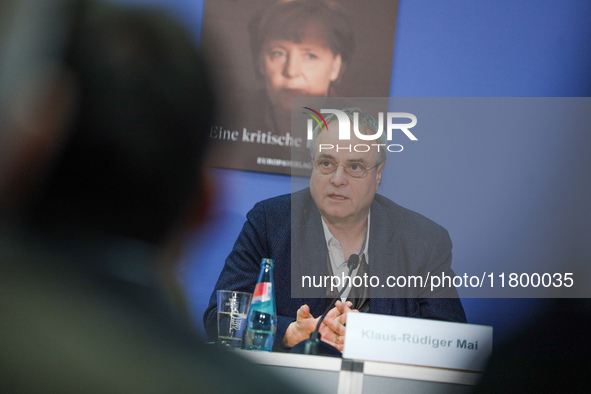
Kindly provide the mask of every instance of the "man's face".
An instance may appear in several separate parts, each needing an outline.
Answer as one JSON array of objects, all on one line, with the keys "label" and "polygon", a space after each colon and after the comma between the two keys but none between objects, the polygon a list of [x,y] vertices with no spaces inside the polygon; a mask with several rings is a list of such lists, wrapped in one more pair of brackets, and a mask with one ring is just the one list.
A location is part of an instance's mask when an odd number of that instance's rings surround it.
[{"label": "man's face", "polygon": [[[315,160],[324,159],[331,160],[340,165],[333,174],[323,174],[314,167],[310,180],[310,189],[312,197],[323,218],[332,224],[339,225],[355,224],[367,217],[370,206],[378,189],[385,163],[380,164],[377,168],[369,170],[366,176],[362,178],[355,178],[347,174],[342,165],[349,163],[358,163],[368,168],[376,165],[376,152],[375,148],[367,152],[355,152],[353,148],[349,151],[340,149],[336,152],[336,145],[343,146],[362,144],[368,144],[368,141],[361,141],[352,132],[350,141],[339,141],[338,136],[338,121],[328,123],[328,129],[321,132],[316,140],[315,151]],[[320,144],[332,144],[335,149],[318,151]]]},{"label": "man's face", "polygon": [[279,110],[290,112],[292,97],[324,97],[328,95],[330,83],[338,79],[341,68],[341,55],[336,55],[326,46],[322,40],[307,39],[300,43],[287,40],[272,40],[265,45],[260,64],[260,71],[265,79],[267,93],[274,107]]}]

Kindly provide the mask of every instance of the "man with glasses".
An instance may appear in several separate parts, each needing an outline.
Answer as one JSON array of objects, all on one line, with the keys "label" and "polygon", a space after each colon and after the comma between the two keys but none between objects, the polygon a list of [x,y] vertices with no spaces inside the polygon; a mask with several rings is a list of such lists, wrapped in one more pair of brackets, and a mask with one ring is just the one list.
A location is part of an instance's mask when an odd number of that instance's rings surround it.
[{"label": "man with glasses", "polygon": [[[247,221],[220,275],[216,288],[252,291],[256,283],[260,258],[267,257],[275,259],[275,287],[278,321],[275,343],[277,348],[290,348],[309,338],[326,306],[347,283],[341,283],[335,289],[330,282],[320,289],[310,289],[308,295],[298,291],[298,277],[304,275],[333,278],[348,274],[347,260],[353,255],[359,256],[360,263],[350,277],[365,277],[377,274],[385,284],[385,275],[399,276],[454,275],[451,269],[451,241],[445,229],[421,215],[406,209],[376,193],[385,167],[386,149],[377,149],[387,143],[385,133],[371,146],[352,133],[347,146],[363,144],[371,149],[334,149],[344,143],[338,139],[338,121],[333,114],[326,117],[327,128],[317,127],[314,131],[311,147],[314,169],[310,178],[310,187],[290,195],[277,197],[259,203],[247,214]],[[436,294],[428,294],[419,288],[400,293],[379,293],[365,282],[364,286],[353,286],[344,290],[343,297],[328,314],[320,329],[322,340],[342,351],[344,344],[346,317],[348,312],[354,311],[465,322],[465,313],[454,288],[447,288]],[[373,135],[379,126],[372,116],[357,108],[342,109],[353,125],[354,113],[358,113],[358,128],[362,134]],[[214,290],[204,321],[210,338],[215,339],[216,298]],[[292,289],[299,297],[292,299]]]}]

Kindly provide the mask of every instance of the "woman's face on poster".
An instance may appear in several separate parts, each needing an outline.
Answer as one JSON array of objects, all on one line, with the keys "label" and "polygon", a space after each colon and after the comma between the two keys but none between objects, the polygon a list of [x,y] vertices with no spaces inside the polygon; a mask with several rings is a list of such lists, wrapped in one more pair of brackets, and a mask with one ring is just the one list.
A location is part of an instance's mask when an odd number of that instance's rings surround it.
[{"label": "woman's face on poster", "polygon": [[340,54],[335,55],[332,51],[322,40],[306,39],[299,43],[287,40],[278,39],[269,41],[264,47],[260,64],[260,72],[264,76],[267,94],[276,110],[291,111],[291,97],[305,97],[309,96],[320,97],[328,96],[330,84],[339,78],[342,62]]}]

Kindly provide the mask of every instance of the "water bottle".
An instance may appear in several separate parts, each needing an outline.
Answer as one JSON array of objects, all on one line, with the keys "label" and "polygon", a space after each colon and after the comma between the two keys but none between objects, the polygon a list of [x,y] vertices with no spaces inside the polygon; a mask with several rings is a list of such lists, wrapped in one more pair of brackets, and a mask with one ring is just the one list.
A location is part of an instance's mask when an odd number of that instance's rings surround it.
[{"label": "water bottle", "polygon": [[273,344],[277,326],[277,318],[275,300],[273,285],[273,269],[274,261],[264,257],[261,262],[261,268],[258,280],[249,309],[246,329],[243,340],[243,345],[245,349],[271,351]]}]

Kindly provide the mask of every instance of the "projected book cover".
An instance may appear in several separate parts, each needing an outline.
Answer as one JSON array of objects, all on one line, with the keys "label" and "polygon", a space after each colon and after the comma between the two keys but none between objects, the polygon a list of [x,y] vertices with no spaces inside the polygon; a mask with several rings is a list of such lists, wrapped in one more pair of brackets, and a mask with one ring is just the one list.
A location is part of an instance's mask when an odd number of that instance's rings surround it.
[{"label": "projected book cover", "polygon": [[305,0],[278,1],[260,0],[205,0],[202,46],[207,53],[214,53],[213,65],[221,83],[219,88],[223,105],[216,124],[211,127],[210,137],[218,142],[218,150],[212,157],[210,165],[216,167],[296,175],[309,175],[311,163],[306,144],[306,136],[290,128],[291,99],[297,97],[388,97],[389,93],[396,26],[398,2],[389,0],[368,0],[363,2],[352,0],[331,1]]}]

